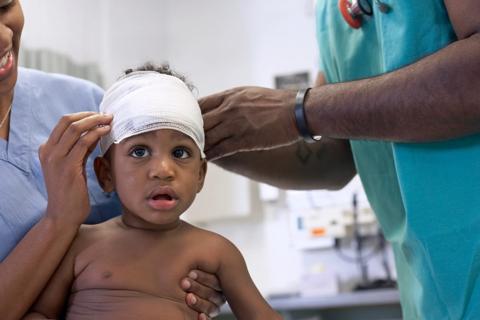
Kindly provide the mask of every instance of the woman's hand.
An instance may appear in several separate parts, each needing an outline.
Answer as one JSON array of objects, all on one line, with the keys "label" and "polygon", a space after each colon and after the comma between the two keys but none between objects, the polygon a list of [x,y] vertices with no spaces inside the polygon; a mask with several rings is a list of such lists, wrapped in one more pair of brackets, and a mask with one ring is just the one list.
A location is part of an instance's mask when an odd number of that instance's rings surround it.
[{"label": "woman's hand", "polygon": [[219,309],[226,301],[221,290],[219,280],[215,275],[204,272],[200,270],[193,270],[187,275],[189,276],[181,281],[181,287],[186,293],[186,302],[189,307],[200,313],[198,319],[199,320],[207,320],[214,317],[219,314]]},{"label": "woman's hand", "polygon": [[71,225],[77,226],[84,222],[90,211],[90,206],[85,171],[85,164],[89,156],[94,149],[99,139],[110,131],[110,123],[113,116],[90,112],[82,112],[63,116],[54,129],[46,142],[39,147],[39,156],[43,171],[48,195],[48,204],[46,216]]}]

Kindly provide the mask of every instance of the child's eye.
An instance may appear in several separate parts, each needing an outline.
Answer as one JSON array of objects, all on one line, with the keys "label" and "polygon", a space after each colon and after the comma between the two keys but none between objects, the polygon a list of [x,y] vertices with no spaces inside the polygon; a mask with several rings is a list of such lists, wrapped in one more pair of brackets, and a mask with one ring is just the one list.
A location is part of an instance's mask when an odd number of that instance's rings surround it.
[{"label": "child's eye", "polygon": [[172,153],[175,158],[185,159],[186,158],[190,157],[190,155],[189,151],[182,147],[178,147],[180,148],[175,148]]},{"label": "child's eye", "polygon": [[135,158],[143,158],[148,156],[149,154],[150,156],[150,152],[146,147],[142,147],[139,146],[135,147],[130,151],[130,155]]}]

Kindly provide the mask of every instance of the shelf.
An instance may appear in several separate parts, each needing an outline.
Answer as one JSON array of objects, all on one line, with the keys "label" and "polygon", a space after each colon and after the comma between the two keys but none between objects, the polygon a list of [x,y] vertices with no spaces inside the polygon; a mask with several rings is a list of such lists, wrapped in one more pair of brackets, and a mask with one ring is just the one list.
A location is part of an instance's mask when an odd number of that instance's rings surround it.
[{"label": "shelf", "polygon": [[[312,310],[335,309],[346,308],[384,306],[385,305],[400,305],[398,290],[394,289],[375,289],[373,290],[368,290],[355,292],[341,293],[337,295],[329,296],[307,297],[296,296],[268,299],[269,304],[276,310],[281,311]],[[231,312],[227,304],[222,309],[222,314],[230,314]]]},{"label": "shelf", "polygon": [[355,292],[343,293],[331,296],[305,297],[298,296],[293,297],[269,299],[268,302],[275,310],[300,310],[342,308],[362,306],[371,306],[380,305],[399,304],[399,292],[395,289],[378,289],[376,290],[368,290]]}]

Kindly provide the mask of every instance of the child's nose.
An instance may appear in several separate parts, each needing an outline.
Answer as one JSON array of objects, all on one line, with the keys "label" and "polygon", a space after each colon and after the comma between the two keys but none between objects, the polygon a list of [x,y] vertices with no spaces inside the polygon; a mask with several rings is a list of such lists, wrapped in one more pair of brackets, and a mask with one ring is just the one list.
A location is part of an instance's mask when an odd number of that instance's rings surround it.
[{"label": "child's nose", "polygon": [[153,157],[151,163],[149,173],[149,177],[153,179],[171,180],[174,178],[175,172],[174,168],[174,164],[171,158],[167,157]]}]

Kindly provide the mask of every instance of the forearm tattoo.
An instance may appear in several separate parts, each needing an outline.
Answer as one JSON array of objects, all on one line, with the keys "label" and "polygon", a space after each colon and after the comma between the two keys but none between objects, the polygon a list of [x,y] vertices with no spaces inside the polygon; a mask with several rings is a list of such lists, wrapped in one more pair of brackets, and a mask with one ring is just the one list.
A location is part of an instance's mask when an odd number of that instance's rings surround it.
[{"label": "forearm tattoo", "polygon": [[308,162],[313,153],[310,147],[304,142],[299,142],[301,143],[297,143],[296,152],[297,157],[301,163],[301,164],[306,165]]}]

